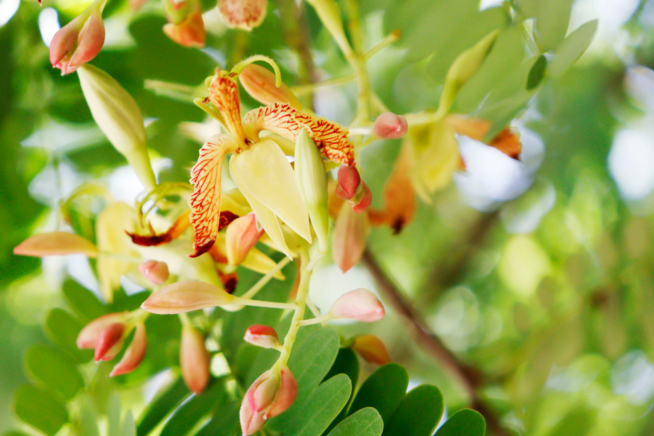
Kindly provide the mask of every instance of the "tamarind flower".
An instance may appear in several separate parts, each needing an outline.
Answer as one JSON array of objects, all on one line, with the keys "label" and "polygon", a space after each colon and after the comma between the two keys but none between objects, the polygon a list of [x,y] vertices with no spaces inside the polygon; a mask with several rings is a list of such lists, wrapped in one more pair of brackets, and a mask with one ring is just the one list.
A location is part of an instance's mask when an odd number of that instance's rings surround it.
[{"label": "tamarind flower", "polygon": [[262,23],[266,15],[268,3],[268,0],[219,0],[218,7],[220,13],[226,25],[231,28],[238,28],[249,31],[258,26]]},{"label": "tamarind flower", "polygon": [[61,69],[62,75],[72,73],[83,64],[92,60],[99,53],[103,46],[105,38],[105,30],[100,6],[95,3],[58,31],[54,36],[50,45],[50,61],[53,67]]},{"label": "tamarind flower", "polygon": [[324,158],[354,167],[354,145],[348,139],[348,130],[323,118],[303,113],[287,103],[276,103],[250,111],[241,119],[237,79],[238,73],[217,69],[209,84],[209,96],[202,103],[206,105],[212,104],[217,108],[229,133],[216,135],[202,146],[199,159],[191,172],[191,182],[195,187],[190,199],[191,214],[190,219],[195,235],[193,258],[210,250],[217,238],[221,203],[221,175],[223,158],[229,153],[233,155],[229,165],[232,178],[254,211],[257,219],[278,250],[292,257],[291,251],[287,245],[280,221],[285,224],[301,237],[310,242],[311,236],[308,211],[296,182],[293,169],[280,146],[274,139],[266,137],[260,138],[260,133],[265,130],[292,141],[296,141],[302,129],[306,128],[311,138]]}]

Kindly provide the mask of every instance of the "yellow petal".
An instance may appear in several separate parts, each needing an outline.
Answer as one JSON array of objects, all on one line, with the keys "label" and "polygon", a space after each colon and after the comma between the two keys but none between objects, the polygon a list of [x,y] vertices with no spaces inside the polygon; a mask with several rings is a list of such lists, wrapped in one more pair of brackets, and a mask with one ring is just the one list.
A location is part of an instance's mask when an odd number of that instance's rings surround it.
[{"label": "yellow petal", "polygon": [[24,241],[14,249],[14,254],[37,257],[57,255],[84,254],[90,257],[96,257],[98,250],[90,241],[78,235],[72,233],[55,231],[55,232],[42,233],[33,236]]},{"label": "yellow petal", "polygon": [[247,197],[246,191],[266,206],[273,212],[293,230],[306,240],[311,242],[311,236],[308,213],[297,186],[293,170],[289,162],[281,150],[274,141],[265,139],[230,159],[230,172],[237,185]]},{"label": "yellow petal", "polygon": [[192,311],[231,303],[235,298],[223,290],[210,284],[196,281],[188,281],[184,282],[177,282],[163,287],[158,291],[152,294],[142,305],[142,309],[152,313],[161,314],[174,314]]},{"label": "yellow petal", "polygon": [[[240,265],[251,270],[262,274],[266,274],[276,266],[276,263],[272,259],[256,248],[252,248],[245,259]],[[284,280],[284,275],[280,272],[273,275],[274,278],[280,280]]]}]

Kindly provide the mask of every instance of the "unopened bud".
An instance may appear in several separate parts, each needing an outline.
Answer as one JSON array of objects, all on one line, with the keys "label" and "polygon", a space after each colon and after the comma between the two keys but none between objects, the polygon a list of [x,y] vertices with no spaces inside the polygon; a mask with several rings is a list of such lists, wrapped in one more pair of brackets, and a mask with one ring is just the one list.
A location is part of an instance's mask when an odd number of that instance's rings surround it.
[{"label": "unopened bud", "polygon": [[145,356],[147,347],[147,341],[145,325],[143,321],[139,321],[136,325],[135,329],[135,333],[131,343],[125,352],[119,363],[115,366],[109,376],[115,376],[125,374],[130,372],[137,368],[141,363]]},{"label": "unopened bud", "polygon": [[123,343],[123,335],[125,332],[126,327],[125,323],[120,322],[111,324],[106,327],[99,333],[95,348],[95,355],[94,357],[96,362],[103,360],[105,361],[113,359],[118,353],[122,347]]},{"label": "unopened bud", "polygon": [[113,313],[101,316],[88,323],[79,333],[76,342],[79,349],[91,349],[95,348],[101,331],[102,331],[109,326],[116,323],[122,323],[126,320],[127,312],[122,313]]},{"label": "unopened bud", "polygon": [[197,394],[202,393],[208,384],[210,377],[210,363],[211,357],[205,346],[205,339],[202,333],[190,325],[183,326],[180,351],[180,363],[182,375],[186,385],[189,389]]},{"label": "unopened bud", "polygon": [[343,295],[337,299],[330,310],[330,313],[336,318],[354,319],[363,322],[374,322],[382,319],[385,315],[385,311],[383,306],[374,293],[363,288],[359,288]]},{"label": "unopened bud", "polygon": [[225,241],[226,245],[226,252],[229,263],[235,266],[241,264],[246,258],[251,250],[257,242],[264,232],[263,228],[257,229],[256,217],[254,213],[251,213],[238,218],[229,224],[227,228]]},{"label": "unopened bud", "polygon": [[135,101],[120,84],[107,73],[91,65],[84,65],[77,70],[84,95],[95,121],[111,143],[127,159],[146,189],[151,190],[156,186],[156,180],[147,151],[146,136],[143,117]]},{"label": "unopened bud", "polygon": [[280,347],[278,336],[274,328],[264,325],[253,325],[247,329],[244,338],[245,341],[256,346],[264,348],[276,348]]},{"label": "unopened bud", "polygon": [[343,165],[339,168],[338,175],[338,184],[336,188],[336,196],[345,200],[350,200],[355,194],[361,182],[360,174],[356,167],[347,165]]},{"label": "unopened bud", "polygon": [[408,123],[405,117],[397,115],[391,112],[385,112],[378,116],[373,125],[372,130],[374,135],[380,138],[387,139],[398,139],[404,136],[408,129]]},{"label": "unopened bud", "polygon": [[205,46],[206,33],[201,12],[197,11],[193,11],[186,16],[183,20],[177,23],[168,23],[164,25],[163,30],[166,35],[172,40],[182,46],[187,47],[192,47],[201,48]]},{"label": "unopened bud", "polygon": [[153,260],[147,260],[138,265],[139,270],[147,280],[156,285],[162,285],[168,280],[169,276],[169,272],[168,265],[164,262]]},{"label": "unopened bud", "polygon": [[372,201],[372,195],[370,190],[366,183],[362,181],[361,186],[361,190],[356,192],[358,193],[348,202],[352,208],[354,212],[359,213],[363,212],[371,205]]},{"label": "unopened bud", "polygon": [[62,75],[68,74],[74,71],[83,64],[93,59],[100,51],[104,43],[105,37],[105,30],[100,10],[92,5],[89,8],[57,32],[52,39],[50,46],[50,61],[54,68],[58,68],[62,71]]},{"label": "unopened bud", "polygon": [[335,262],[343,272],[346,272],[359,261],[364,251],[369,230],[367,214],[354,212],[347,204],[343,204],[336,220],[334,230],[333,244],[332,248],[333,256]]},{"label": "unopened bud", "polygon": [[238,28],[249,31],[260,25],[266,16],[268,0],[219,0],[218,5],[218,9],[226,25],[231,28]]},{"label": "unopened bud", "polygon": [[328,248],[329,218],[328,207],[328,181],[325,166],[317,146],[310,136],[306,128],[303,128],[297,138],[295,150],[295,176],[301,196],[308,210],[311,222],[319,240],[319,249],[321,253],[326,253]]},{"label": "unopened bud", "polygon": [[283,83],[278,87],[276,85],[276,75],[264,67],[254,64],[248,64],[239,75],[240,82],[249,94],[258,101],[266,105],[272,105],[275,103],[287,103],[296,109],[301,109],[302,105],[298,99],[293,93],[288,86]]},{"label": "unopened bud", "polygon": [[251,435],[258,431],[265,423],[269,419],[280,414],[289,408],[293,403],[297,395],[298,388],[297,381],[287,366],[284,364],[279,372],[272,370],[267,371],[258,378],[247,391],[240,410],[240,418],[242,433],[245,435]]},{"label": "unopened bud", "polygon": [[362,336],[356,337],[350,348],[361,355],[364,360],[379,365],[384,365],[392,361],[389,353],[385,345],[377,336],[371,334],[367,334]]},{"label": "unopened bud", "polygon": [[216,286],[204,282],[194,281],[184,281],[167,285],[155,292],[142,304],[141,308],[149,312],[159,314],[175,314],[233,303],[236,298]]},{"label": "unopened bud", "polygon": [[97,248],[88,240],[78,235],[72,233],[56,231],[56,232],[41,233],[33,236],[24,241],[13,249],[14,254],[27,256],[40,257],[59,255],[84,254],[89,257],[95,258],[98,253]]}]

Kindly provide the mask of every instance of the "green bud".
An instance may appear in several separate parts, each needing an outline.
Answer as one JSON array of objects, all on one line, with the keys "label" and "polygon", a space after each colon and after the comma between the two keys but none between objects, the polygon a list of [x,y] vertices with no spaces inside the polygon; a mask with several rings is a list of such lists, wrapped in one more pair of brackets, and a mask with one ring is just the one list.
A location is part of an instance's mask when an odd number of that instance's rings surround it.
[{"label": "green bud", "polygon": [[318,237],[320,253],[325,253],[328,248],[328,235],[329,227],[328,204],[327,178],[326,169],[317,146],[310,136],[306,128],[303,128],[297,138],[295,152],[295,174],[298,187],[302,198],[308,210],[311,222]]},{"label": "green bud", "polygon": [[146,134],[142,115],[135,101],[120,84],[107,73],[93,66],[86,64],[77,69],[84,95],[95,121],[111,143],[119,152],[125,156],[129,163],[134,169],[147,190],[152,190],[156,185],[156,179],[151,166],[147,150]]}]

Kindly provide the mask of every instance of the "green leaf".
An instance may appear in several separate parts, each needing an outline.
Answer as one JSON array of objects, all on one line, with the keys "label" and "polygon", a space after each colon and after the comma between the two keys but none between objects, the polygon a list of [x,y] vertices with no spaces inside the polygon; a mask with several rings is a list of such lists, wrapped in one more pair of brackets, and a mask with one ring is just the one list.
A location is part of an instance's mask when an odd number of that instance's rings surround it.
[{"label": "green leaf", "polygon": [[28,384],[20,387],[16,392],[14,400],[14,409],[17,416],[26,423],[49,436],[54,436],[59,430],[68,420],[68,413],[64,405],[47,391]]},{"label": "green leaf", "polygon": [[404,398],[390,420],[385,427],[384,436],[431,436],[439,423],[443,413],[443,400],[441,392],[436,386],[430,385],[421,385],[411,390]]},{"label": "green leaf", "polygon": [[180,376],[176,381],[166,388],[149,406],[144,413],[137,427],[137,435],[142,436],[146,435],[152,431],[174,408],[190,395],[190,393],[183,380]]},{"label": "green leaf", "polygon": [[547,69],[547,60],[545,56],[541,54],[538,58],[532,67],[529,73],[527,80],[526,88],[529,92],[539,86],[545,76],[545,73]]},{"label": "green leaf", "polygon": [[133,416],[131,410],[128,410],[122,424],[121,429],[121,436],[136,436],[136,428]]},{"label": "green leaf", "polygon": [[286,434],[297,436],[320,436],[323,432],[336,417],[346,404],[350,396],[352,389],[352,385],[348,376],[344,374],[339,374],[320,385],[294,414],[292,419],[286,428]]},{"label": "green leaf", "polygon": [[121,406],[119,397],[116,393],[112,393],[108,401],[106,415],[107,413],[107,436],[121,436]]},{"label": "green leaf", "polygon": [[215,410],[224,403],[227,395],[225,388],[224,379],[212,380],[212,381],[202,394],[198,395],[194,395],[175,410],[173,414],[167,422],[160,434],[162,436],[181,436],[185,435],[205,416]]},{"label": "green leaf", "polygon": [[82,397],[77,433],[80,436],[100,436],[100,434],[97,423],[98,417],[94,406],[91,399],[86,395]]},{"label": "green leaf", "polygon": [[284,429],[293,418],[294,414],[302,407],[308,397],[315,389],[328,372],[335,360],[339,349],[339,337],[332,328],[321,328],[313,333],[302,342],[294,347],[293,352],[289,360],[288,366],[298,382],[298,392],[295,402],[287,412],[271,420],[268,425],[275,430]]},{"label": "green leaf", "polygon": [[43,345],[33,345],[27,352],[25,356],[25,365],[31,376],[38,381],[42,383],[47,387],[59,393],[67,400],[71,400],[84,386],[84,380],[73,362],[64,354]]},{"label": "green leaf", "polygon": [[[345,374],[350,378],[352,387],[356,387],[359,375],[359,361],[354,351],[349,348],[341,348],[333,365],[329,372],[323,380],[327,380],[339,374]],[[334,427],[347,416],[347,408],[346,406],[332,422],[328,431]],[[353,388],[350,396],[350,400],[353,398],[354,390]]]},{"label": "green leaf", "polygon": [[46,331],[50,338],[78,363],[85,363],[89,361],[93,358],[93,350],[79,350],[76,344],[76,340],[79,333],[82,328],[81,324],[77,318],[61,308],[55,308],[48,313],[44,324]]},{"label": "green leaf", "polygon": [[583,436],[588,434],[593,427],[596,414],[589,410],[580,408],[578,409],[574,409],[567,414],[565,416],[548,434],[548,436]]},{"label": "green leaf", "polygon": [[390,363],[379,368],[365,380],[355,397],[349,412],[350,415],[357,411],[366,407],[374,407],[382,417],[385,423],[389,420],[404,397],[408,386],[409,378],[406,369],[402,366],[395,363]]},{"label": "green leaf", "polygon": [[240,404],[237,402],[231,402],[217,411],[208,423],[197,432],[195,436],[233,436],[239,424],[239,412]]},{"label": "green leaf", "polygon": [[583,54],[588,48],[594,39],[598,25],[598,20],[593,20],[584,24],[578,28],[568,36],[556,52],[549,69],[550,73],[553,77],[559,77],[573,65]]},{"label": "green leaf", "polygon": [[572,6],[574,0],[550,0],[546,1],[540,1],[535,23],[534,30],[539,48],[544,52],[551,50],[555,50],[564,40],[568,28]]},{"label": "green leaf", "polygon": [[450,417],[437,432],[435,436],[484,436],[486,424],[484,419],[480,413],[470,409],[463,409]]},{"label": "green leaf", "polygon": [[371,407],[367,407],[362,409],[351,415],[336,426],[327,436],[381,436],[384,428],[384,423],[381,416],[377,410]]},{"label": "green leaf", "polygon": [[71,280],[67,280],[63,285],[63,292],[67,302],[73,309],[78,316],[86,323],[107,313],[108,313],[107,309],[97,297],[89,290],[83,287],[77,283]]}]

